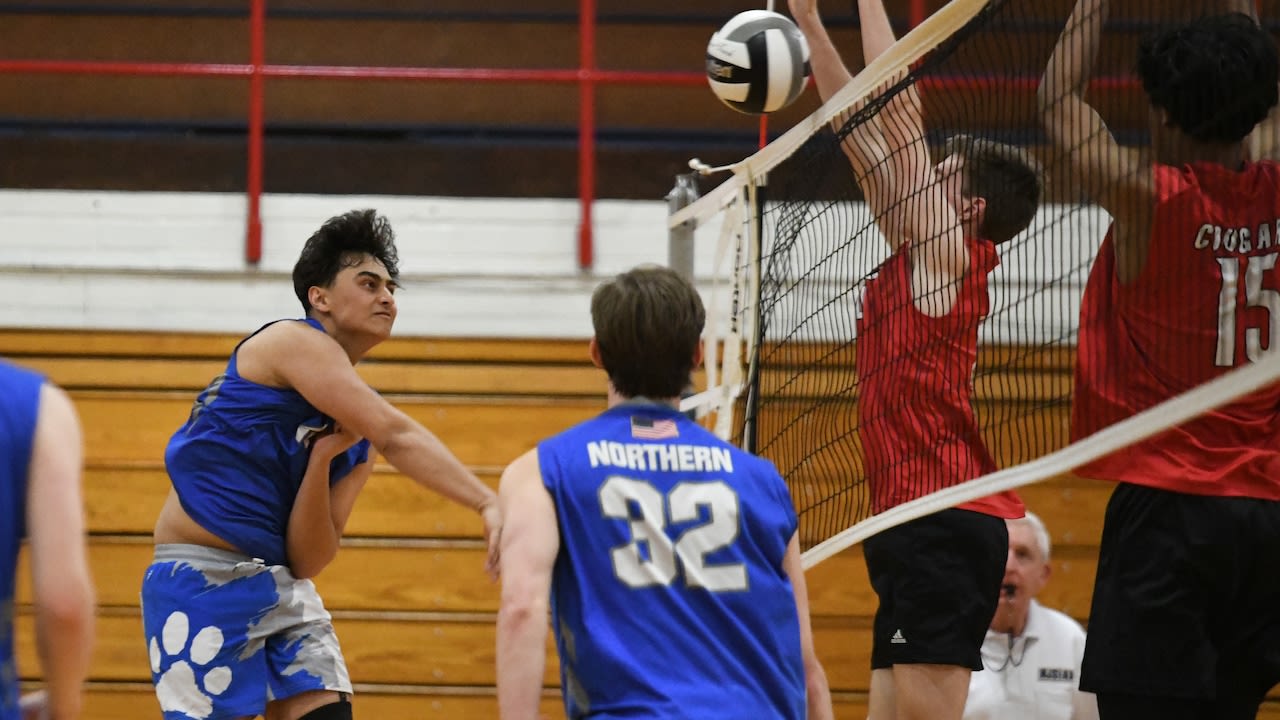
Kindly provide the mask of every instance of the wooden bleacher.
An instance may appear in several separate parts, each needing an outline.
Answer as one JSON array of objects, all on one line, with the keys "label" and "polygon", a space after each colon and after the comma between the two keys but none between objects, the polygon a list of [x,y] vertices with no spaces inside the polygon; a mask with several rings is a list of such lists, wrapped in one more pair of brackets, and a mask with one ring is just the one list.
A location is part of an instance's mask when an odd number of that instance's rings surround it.
[{"label": "wooden bleacher", "polygon": [[[478,518],[452,506],[388,468],[380,466],[351,519],[346,547],[318,582],[333,613],[359,693],[359,711],[368,718],[480,718],[497,716],[493,693],[493,624],[498,592],[482,573],[483,555]],[[85,488],[93,566],[101,605],[89,719],[157,717],[138,611],[138,586],[150,555],[149,532],[169,485],[161,461],[166,438],[185,419],[195,393],[220,371],[236,337],[126,333],[41,333],[0,331],[0,353],[46,373],[72,393],[84,423],[87,467]],[[600,377],[586,362],[583,342],[392,341],[361,369],[369,380],[439,435],[492,485],[502,464],[532,446],[542,435],[590,416],[602,408]],[[19,624],[21,666],[36,668],[30,612],[23,612]],[[29,611],[30,591],[25,581],[18,597]],[[546,710],[554,717],[559,701],[549,695]],[[556,682],[554,657],[546,680]]]},{"label": "wooden bleacher", "polygon": [[[41,371],[70,391],[81,413],[86,443],[85,491],[92,563],[100,607],[87,720],[119,720],[158,716],[138,610],[138,587],[151,553],[149,531],[169,485],[160,460],[169,434],[185,419],[195,393],[220,371],[237,337],[218,335],[0,330],[0,355]],[[479,521],[382,465],[357,504],[338,558],[316,581],[334,618],[357,690],[357,714],[367,718],[496,718],[493,662],[498,588],[483,575]],[[494,485],[502,466],[544,437],[603,409],[603,375],[588,364],[583,341],[396,339],[385,343],[360,369],[370,383],[435,432],[487,481]],[[809,578],[816,646],[828,672],[841,720],[866,717],[871,618],[876,604],[858,547],[810,570]],[[1108,485],[1067,477],[1024,489],[1026,504],[1045,518],[1054,538],[1053,577],[1041,599],[1086,622]],[[22,677],[37,682],[30,589],[24,568],[19,590],[18,655]],[[549,718],[561,717],[555,649],[549,644],[543,710]],[[1046,384],[1060,383],[1070,366],[1048,359],[1040,371]],[[1260,717],[1280,719],[1280,702],[1271,700]],[[1020,402],[988,391],[984,403]]]},{"label": "wooden bleacher", "polygon": [[[267,81],[269,130],[293,129],[268,137],[267,190],[278,192],[571,196],[576,193],[576,154],[534,141],[513,152],[509,133],[529,128],[552,134],[579,121],[573,85],[547,86],[274,79]],[[344,641],[363,718],[495,718],[493,696],[493,617],[499,595],[481,573],[479,522],[382,466],[359,501],[339,558],[318,580]],[[41,370],[70,389],[83,417],[87,447],[86,498],[93,564],[102,607],[88,718],[102,720],[157,716],[138,616],[137,587],[149,557],[148,533],[168,486],[161,462],[164,443],[188,412],[194,393],[220,370],[236,338],[221,335],[0,331],[0,353]],[[58,127],[103,124],[157,131],[104,137],[10,133],[0,143],[6,157],[0,175],[4,186],[235,191],[243,187],[245,151],[239,129],[247,112],[247,87],[242,79],[205,79],[0,75],[0,120]],[[602,376],[585,362],[584,343],[576,341],[395,340],[361,368],[370,383],[434,431],[491,484],[503,464],[543,437],[601,409]],[[442,0],[432,6],[454,17],[396,19],[397,0],[272,0],[272,9],[308,10],[270,19],[269,63],[572,68],[577,63],[576,29],[554,0],[494,0],[479,17],[471,0]],[[119,13],[119,0],[79,0],[80,12],[5,15],[6,54],[12,58],[239,63],[249,57],[243,0],[193,0],[189,3],[225,13]],[[722,109],[705,87],[620,86],[599,88],[599,194],[604,197],[659,198],[692,154],[716,164],[739,160],[746,150],[690,149],[711,135],[754,134],[756,120]],[[814,569],[809,576],[819,651],[827,665],[841,718],[865,718],[870,617],[876,604],[856,548]],[[1027,488],[1022,495],[1054,533],[1054,575],[1042,599],[1086,622],[1108,486],[1068,477]],[[604,21],[598,39],[598,67],[619,70],[698,71],[709,30],[742,7],[729,0],[706,0],[685,22]],[[1022,130],[1037,122],[1029,91],[994,109],[980,87],[925,98],[936,126],[973,124],[991,130]],[[997,41],[1010,67],[1039,69],[1058,32],[1046,25]],[[1102,91],[1096,100],[1115,128],[1141,127],[1144,109],[1125,94]],[[618,128],[683,140],[673,148],[631,150],[607,141]],[[484,141],[466,146],[425,145],[410,137],[453,127],[479,129]],[[1044,412],[1038,449],[1061,443],[1066,420],[1060,407]],[[774,130],[789,127],[818,106],[812,89],[794,106],[769,118]],[[1045,22],[1065,20],[1072,0],[1022,3]],[[1104,48],[1103,69],[1127,68],[1132,37]],[[18,627],[24,671],[35,668],[28,604]],[[993,382],[981,392],[980,411],[1018,402]],[[858,52],[857,32],[846,22],[832,28],[837,42],[850,59]],[[1069,365],[1049,362],[1039,376],[1046,387],[1069,383]],[[646,10],[675,17],[690,11],[683,0],[652,0]],[[601,17],[635,17],[632,2],[601,0]],[[991,440],[1004,462],[1016,440],[1004,434]],[[332,129],[368,133],[372,139],[320,137]],[[981,71],[991,52],[974,52],[968,69]],[[551,690],[543,707],[549,717],[562,716]],[[906,0],[891,0],[890,14],[904,18]],[[1280,703],[1272,700],[1262,717],[1280,719]],[[549,689],[557,682],[553,657],[546,678]],[[317,160],[344,173],[317,173]],[[1274,15],[1276,0],[1265,0],[1263,16]],[[964,123],[946,116],[963,108]]]}]

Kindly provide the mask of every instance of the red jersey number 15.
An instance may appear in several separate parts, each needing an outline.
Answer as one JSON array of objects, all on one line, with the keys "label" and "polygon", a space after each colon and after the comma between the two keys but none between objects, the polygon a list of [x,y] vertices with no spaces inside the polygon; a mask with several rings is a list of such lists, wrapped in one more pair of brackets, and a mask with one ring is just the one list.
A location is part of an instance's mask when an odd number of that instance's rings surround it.
[{"label": "red jersey number 15", "polygon": [[[1248,361],[1256,362],[1275,350],[1280,339],[1280,291],[1274,288],[1274,272],[1277,262],[1277,253],[1250,257],[1219,257],[1221,284],[1219,299],[1217,346],[1215,364],[1220,367],[1233,367],[1236,363],[1236,353],[1239,333],[1243,332],[1244,344]],[[1250,327],[1244,320],[1238,320],[1239,295],[1238,284],[1243,273],[1245,289],[1245,308],[1259,308],[1267,312],[1267,338],[1264,346],[1262,327]]]}]

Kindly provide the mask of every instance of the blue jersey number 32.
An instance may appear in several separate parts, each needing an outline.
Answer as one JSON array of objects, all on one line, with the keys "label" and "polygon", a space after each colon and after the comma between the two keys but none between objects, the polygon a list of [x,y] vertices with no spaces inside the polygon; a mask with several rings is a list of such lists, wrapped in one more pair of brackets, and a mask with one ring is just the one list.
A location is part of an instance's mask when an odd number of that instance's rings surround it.
[{"label": "blue jersey number 32", "polygon": [[[665,496],[649,482],[611,475],[601,486],[599,493],[602,510],[606,517],[628,521],[631,532],[631,542],[612,549],[611,554],[615,573],[622,582],[633,588],[671,585],[682,568],[686,585],[714,592],[747,590],[746,567],[741,563],[709,564],[705,556],[731,545],[739,534],[739,499],[737,493],[723,481],[677,483]],[[665,530],[668,518],[673,523],[689,522],[700,518],[699,507],[707,508],[708,520],[686,530],[673,542]],[[634,518],[629,508],[631,502],[640,509],[640,516]],[[641,551],[642,542],[648,553]]]}]

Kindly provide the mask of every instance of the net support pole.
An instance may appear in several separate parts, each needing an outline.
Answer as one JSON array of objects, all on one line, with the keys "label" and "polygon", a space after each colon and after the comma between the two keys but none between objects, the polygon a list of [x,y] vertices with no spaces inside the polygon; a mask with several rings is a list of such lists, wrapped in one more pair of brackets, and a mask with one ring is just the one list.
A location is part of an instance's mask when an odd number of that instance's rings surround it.
[{"label": "net support pole", "polygon": [[747,390],[744,412],[742,448],[752,453],[757,453],[758,432],[757,421],[760,402],[759,371],[759,355],[764,338],[764,319],[762,313],[759,284],[763,253],[764,212],[767,180],[762,176],[756,184],[751,186],[751,219],[749,241],[751,271],[754,281],[751,288],[749,301],[755,309],[750,329],[754,336],[748,361]]},{"label": "net support pole", "polygon": [[591,271],[594,261],[593,210],[595,188],[596,120],[595,98],[596,66],[596,0],[580,0],[579,37],[579,132],[578,169],[580,220],[578,231],[577,254],[579,270]]},{"label": "net support pole", "polygon": [[[668,266],[683,277],[692,282],[694,278],[694,232],[697,221],[689,220],[669,228],[668,255]],[[666,197],[669,214],[673,214],[692,204],[699,196],[694,173],[677,174],[675,185]]]},{"label": "net support pole", "polygon": [[247,136],[246,226],[245,261],[251,265],[257,266],[262,256],[261,196],[263,192],[264,81],[265,51],[265,0],[252,0],[250,7],[250,53],[249,104]]}]

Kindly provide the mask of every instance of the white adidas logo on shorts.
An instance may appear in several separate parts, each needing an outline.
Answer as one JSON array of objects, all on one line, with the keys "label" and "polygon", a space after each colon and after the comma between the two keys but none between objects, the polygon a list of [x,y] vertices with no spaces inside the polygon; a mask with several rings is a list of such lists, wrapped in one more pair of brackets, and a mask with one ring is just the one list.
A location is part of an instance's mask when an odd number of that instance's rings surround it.
[{"label": "white adidas logo on shorts", "polygon": [[897,629],[893,635],[890,640],[891,644],[906,644],[907,642],[900,629]]}]

